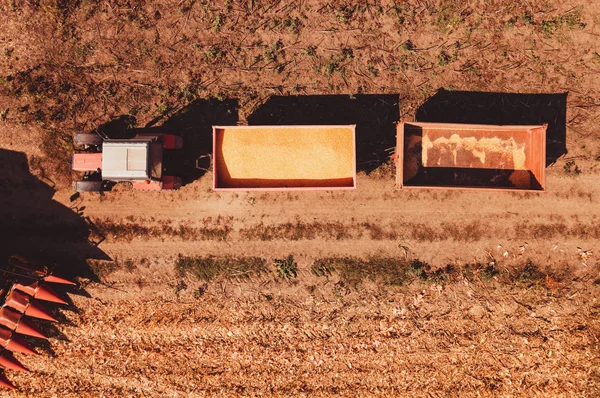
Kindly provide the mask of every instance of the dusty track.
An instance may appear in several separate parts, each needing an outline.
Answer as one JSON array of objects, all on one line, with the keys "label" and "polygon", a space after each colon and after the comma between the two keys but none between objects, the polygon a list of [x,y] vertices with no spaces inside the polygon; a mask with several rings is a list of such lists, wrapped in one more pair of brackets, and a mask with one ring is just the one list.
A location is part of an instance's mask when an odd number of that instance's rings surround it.
[{"label": "dusty track", "polygon": [[[595,174],[575,179],[551,172],[548,179],[549,191],[545,195],[497,192],[396,190],[390,178],[359,178],[357,191],[351,192],[314,193],[296,192],[285,194],[246,192],[234,193],[208,193],[209,175],[176,193],[152,194],[129,192],[112,192],[101,198],[96,195],[85,195],[79,206],[85,206],[84,214],[94,220],[108,220],[147,227],[159,226],[167,220],[171,225],[201,226],[206,225],[231,227],[231,231],[225,240],[184,238],[161,235],[154,237],[141,236],[130,239],[110,234],[101,247],[109,253],[120,257],[141,256],[175,256],[179,254],[242,254],[275,257],[291,253],[312,259],[319,256],[338,255],[400,254],[399,244],[408,245],[415,256],[442,266],[449,261],[471,261],[473,257],[484,258],[487,251],[501,256],[497,251],[497,245],[506,246],[510,256],[521,255],[545,261],[564,258],[562,249],[575,256],[577,246],[585,245],[585,250],[598,250],[599,176]],[[310,231],[295,236],[268,236],[264,242],[260,236],[248,236],[254,226],[265,228],[279,226],[286,223],[303,225],[331,225],[348,236],[337,237],[336,232]],[[56,199],[66,203],[67,192],[57,194]],[[526,241],[528,246],[522,253],[520,248]]]}]

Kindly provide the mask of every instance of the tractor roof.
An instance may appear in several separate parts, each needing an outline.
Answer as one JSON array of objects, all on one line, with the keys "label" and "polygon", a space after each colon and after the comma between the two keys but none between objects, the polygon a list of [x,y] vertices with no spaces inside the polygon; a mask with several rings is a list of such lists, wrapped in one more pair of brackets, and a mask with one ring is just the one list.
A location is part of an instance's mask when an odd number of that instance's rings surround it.
[{"label": "tractor roof", "polygon": [[142,140],[113,140],[104,142],[102,148],[102,173],[103,179],[124,180],[140,180],[149,179],[149,171],[148,160],[150,141],[146,139]]}]

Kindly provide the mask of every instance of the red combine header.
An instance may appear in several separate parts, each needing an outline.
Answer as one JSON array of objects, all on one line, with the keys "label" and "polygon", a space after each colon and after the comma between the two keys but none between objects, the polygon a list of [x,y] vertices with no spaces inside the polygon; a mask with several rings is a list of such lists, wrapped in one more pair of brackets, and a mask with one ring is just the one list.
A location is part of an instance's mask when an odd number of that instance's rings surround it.
[{"label": "red combine header", "polygon": [[10,389],[16,388],[3,373],[7,370],[13,371],[27,371],[29,370],[14,357],[13,352],[17,352],[25,354],[36,354],[33,348],[28,345],[19,335],[23,335],[43,339],[49,338],[28,321],[29,317],[53,322],[57,321],[50,313],[38,300],[42,300],[55,303],[68,304],[48,286],[49,283],[75,285],[73,282],[53,274],[50,268],[38,265],[18,256],[11,256],[6,263],[0,265],[0,369],[0,386]]}]

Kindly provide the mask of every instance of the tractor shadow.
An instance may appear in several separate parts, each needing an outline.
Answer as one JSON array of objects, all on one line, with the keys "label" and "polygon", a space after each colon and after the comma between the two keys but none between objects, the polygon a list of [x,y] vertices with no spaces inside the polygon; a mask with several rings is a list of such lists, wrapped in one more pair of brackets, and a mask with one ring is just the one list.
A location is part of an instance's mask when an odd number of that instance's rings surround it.
[{"label": "tractor shadow", "polygon": [[546,166],[553,164],[558,158],[567,153],[566,142],[566,106],[568,93],[548,94],[528,94],[452,91],[441,89],[417,109],[416,120],[420,122],[433,122],[479,124],[514,125],[533,125],[548,124],[546,136]]},{"label": "tractor shadow", "polygon": [[161,125],[156,125],[161,119],[154,119],[144,127],[138,128],[136,119],[130,115],[123,115],[94,129],[110,138],[131,138],[140,133],[156,133],[180,135],[183,139],[183,148],[178,150],[166,151],[163,156],[163,168],[166,175],[180,176],[184,185],[193,182],[203,176],[209,168],[213,142],[212,125],[236,125],[238,121],[238,112],[239,104],[237,99],[218,100],[214,99],[198,99],[169,116]]},{"label": "tractor shadow", "polygon": [[184,144],[181,150],[166,154],[166,166],[171,168],[173,175],[181,176],[183,185],[193,182],[203,176],[211,165],[211,156],[213,149],[213,125],[236,125],[238,121],[238,112],[239,104],[237,99],[218,100],[214,99],[201,99],[194,101],[171,116],[158,128],[164,133],[176,134],[183,137]]},{"label": "tractor shadow", "polygon": [[395,147],[396,125],[400,117],[399,108],[399,96],[384,94],[360,95],[320,95],[298,96],[274,96],[269,99],[248,117],[248,125],[356,125],[356,143],[357,171],[371,172],[386,162]]},{"label": "tractor shadow", "polygon": [[[88,263],[88,259],[101,260],[111,260],[92,240],[90,225],[82,215],[83,207],[78,206],[76,196],[72,207],[65,206],[53,200],[55,189],[40,180],[30,172],[27,158],[24,153],[4,149],[0,149],[0,224],[2,228],[2,238],[0,242],[0,258],[4,264],[11,255],[19,255],[35,263],[53,267],[55,274],[74,281],[79,277],[98,282],[98,276]],[[78,311],[66,293],[86,296],[90,296],[81,286],[50,284],[51,288],[67,301],[67,306],[46,302],[41,303],[45,307],[60,320],[61,315],[58,309]],[[54,325],[44,321],[39,323],[50,337],[67,339]],[[9,286],[15,277],[7,273],[0,281],[3,287]]]}]

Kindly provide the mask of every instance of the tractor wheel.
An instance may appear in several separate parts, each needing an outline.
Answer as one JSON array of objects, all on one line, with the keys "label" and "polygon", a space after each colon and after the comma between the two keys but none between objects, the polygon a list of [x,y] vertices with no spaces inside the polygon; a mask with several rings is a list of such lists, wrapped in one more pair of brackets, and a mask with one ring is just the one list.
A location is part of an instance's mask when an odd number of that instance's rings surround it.
[{"label": "tractor wheel", "polygon": [[80,146],[96,146],[102,144],[103,140],[99,135],[91,133],[79,133],[75,135],[74,140],[74,144]]},{"label": "tractor wheel", "polygon": [[98,192],[102,191],[103,184],[102,181],[76,181],[73,183],[73,187],[76,192]]}]

